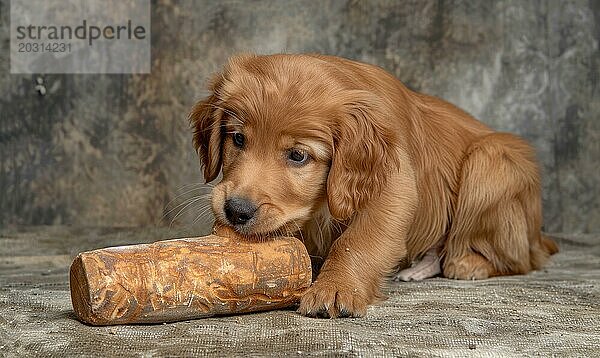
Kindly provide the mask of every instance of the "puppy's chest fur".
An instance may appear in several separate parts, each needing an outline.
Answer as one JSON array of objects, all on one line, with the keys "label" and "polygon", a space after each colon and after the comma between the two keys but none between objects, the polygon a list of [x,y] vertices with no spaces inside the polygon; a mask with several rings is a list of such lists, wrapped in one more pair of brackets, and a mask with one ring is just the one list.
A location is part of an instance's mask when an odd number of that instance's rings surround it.
[{"label": "puppy's chest fur", "polygon": [[326,203],[317,210],[313,216],[303,227],[300,239],[303,240],[309,253],[313,258],[318,260],[325,259],[331,245],[341,234],[346,225],[338,221],[330,214],[327,204]]}]

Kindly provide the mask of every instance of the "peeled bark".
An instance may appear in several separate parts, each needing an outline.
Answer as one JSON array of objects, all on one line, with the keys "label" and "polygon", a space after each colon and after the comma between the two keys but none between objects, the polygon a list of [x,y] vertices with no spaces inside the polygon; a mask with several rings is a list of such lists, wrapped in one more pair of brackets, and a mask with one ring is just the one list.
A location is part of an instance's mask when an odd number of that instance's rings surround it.
[{"label": "peeled bark", "polygon": [[75,312],[81,321],[94,325],[102,325],[167,322],[191,319],[223,314],[233,314],[282,308],[296,304],[304,291],[311,283],[311,262],[305,247],[299,240],[292,238],[278,238],[260,242],[209,235],[205,237],[169,240],[146,244],[107,248],[81,253],[73,261],[70,272],[71,297]]}]

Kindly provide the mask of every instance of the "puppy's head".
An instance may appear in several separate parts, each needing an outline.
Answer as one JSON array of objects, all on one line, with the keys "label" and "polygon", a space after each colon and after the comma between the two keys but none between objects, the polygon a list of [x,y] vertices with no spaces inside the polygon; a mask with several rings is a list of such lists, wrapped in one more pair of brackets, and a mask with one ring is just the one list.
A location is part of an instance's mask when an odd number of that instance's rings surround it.
[{"label": "puppy's head", "polygon": [[331,214],[338,219],[349,219],[355,211],[361,209],[373,195],[379,195],[390,169],[395,166],[395,134],[386,124],[385,105],[379,97],[370,92],[349,87],[339,69],[327,62],[310,56],[277,55],[273,56],[247,56],[233,57],[221,73],[216,76],[210,85],[211,95],[195,105],[189,117],[194,131],[194,145],[200,156],[206,182],[214,180],[222,169],[223,179],[213,190],[212,207],[217,223],[235,228],[237,232],[247,235],[289,234],[298,231],[322,205],[328,204]]}]

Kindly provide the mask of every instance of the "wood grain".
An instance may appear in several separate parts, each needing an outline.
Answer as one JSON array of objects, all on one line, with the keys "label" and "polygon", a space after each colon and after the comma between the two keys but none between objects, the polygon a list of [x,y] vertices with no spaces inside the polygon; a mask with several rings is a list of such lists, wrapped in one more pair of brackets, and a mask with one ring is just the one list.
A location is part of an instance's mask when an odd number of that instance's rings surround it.
[{"label": "wood grain", "polygon": [[304,290],[310,286],[312,277],[310,259],[303,244],[295,238],[278,238],[260,242],[211,235],[203,237],[167,240],[148,244],[114,247],[80,253],[72,263],[70,271],[71,296],[74,309],[80,320],[91,325],[101,325],[166,322],[206,317],[222,314],[233,314],[282,308],[296,304]]}]

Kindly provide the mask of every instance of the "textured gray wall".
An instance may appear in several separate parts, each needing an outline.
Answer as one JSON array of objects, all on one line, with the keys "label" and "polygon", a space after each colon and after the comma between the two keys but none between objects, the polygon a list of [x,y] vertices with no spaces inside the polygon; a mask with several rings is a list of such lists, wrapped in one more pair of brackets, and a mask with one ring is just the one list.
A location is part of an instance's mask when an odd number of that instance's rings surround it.
[{"label": "textured gray wall", "polygon": [[[547,231],[600,232],[600,103],[598,93],[600,62],[600,1],[274,1],[155,1],[152,13],[153,66],[151,75],[42,75],[48,91],[43,97],[34,89],[37,76],[9,75],[9,1],[0,0],[0,226],[19,224],[136,225],[169,224],[178,210],[166,214],[166,204],[173,199],[176,205],[203,191],[184,192],[183,185],[200,181],[200,174],[185,116],[193,101],[204,95],[205,79],[232,54],[242,51],[263,53],[286,52],[318,52],[343,56],[377,64],[394,73],[410,87],[448,99],[495,128],[518,133],[533,142],[543,163],[545,224]],[[194,203],[174,222],[188,225],[199,209]]]}]

